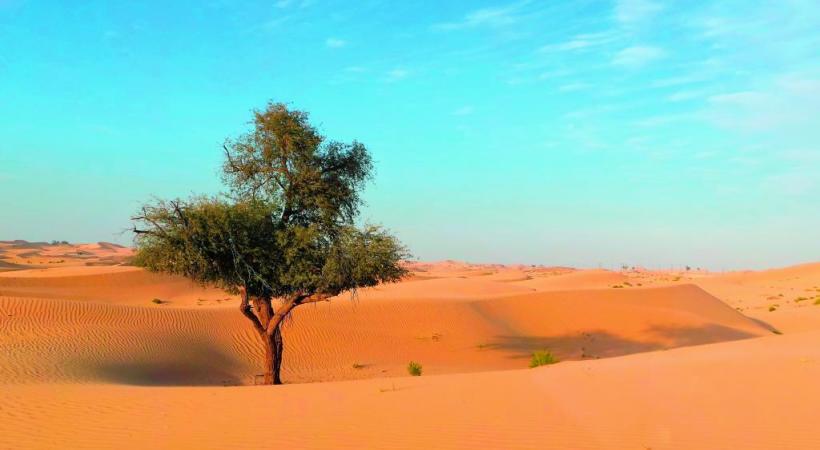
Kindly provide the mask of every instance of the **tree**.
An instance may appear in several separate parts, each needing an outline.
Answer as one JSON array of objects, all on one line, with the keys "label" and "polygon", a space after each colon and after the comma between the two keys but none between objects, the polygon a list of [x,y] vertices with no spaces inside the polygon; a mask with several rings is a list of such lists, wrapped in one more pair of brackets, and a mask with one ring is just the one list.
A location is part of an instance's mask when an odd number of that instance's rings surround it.
[{"label": "tree", "polygon": [[185,200],[155,200],[144,205],[133,219],[137,251],[134,262],[150,270],[181,275],[201,283],[213,284],[240,295],[240,311],[249,321],[262,340],[265,351],[265,384],[281,384],[280,373],[284,348],[281,326],[295,308],[305,304],[327,300],[344,292],[401,279],[407,273],[400,263],[407,255],[405,248],[385,230],[376,226],[355,227],[354,223],[361,204],[360,191],[373,172],[372,160],[365,146],[357,142],[349,144],[325,140],[309,122],[307,113],[289,109],[285,104],[269,103],[266,109],[254,112],[252,131],[224,143],[223,179],[230,191],[219,196],[200,196]]}]

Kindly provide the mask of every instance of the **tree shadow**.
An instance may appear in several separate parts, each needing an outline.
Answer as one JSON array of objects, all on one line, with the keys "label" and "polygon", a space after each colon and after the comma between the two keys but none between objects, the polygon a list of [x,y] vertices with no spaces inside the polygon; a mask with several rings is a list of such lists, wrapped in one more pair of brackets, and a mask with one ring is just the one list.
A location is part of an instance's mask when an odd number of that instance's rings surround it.
[{"label": "tree shadow", "polygon": [[483,347],[490,351],[500,350],[511,353],[510,358],[517,359],[531,358],[533,352],[541,350],[549,350],[561,359],[567,360],[592,359],[621,356],[629,354],[728,341],[757,337],[756,335],[729,327],[714,324],[704,326],[686,327],[652,326],[646,329],[645,339],[634,339],[622,337],[603,330],[595,330],[567,335],[545,336],[501,335]]},{"label": "tree shadow", "polygon": [[140,359],[125,361],[105,361],[85,362],[84,365],[92,377],[109,383],[139,386],[232,386],[245,384],[240,374],[242,370],[236,360],[209,343],[169,342],[168,346],[171,350],[155,357],[144,356]]}]

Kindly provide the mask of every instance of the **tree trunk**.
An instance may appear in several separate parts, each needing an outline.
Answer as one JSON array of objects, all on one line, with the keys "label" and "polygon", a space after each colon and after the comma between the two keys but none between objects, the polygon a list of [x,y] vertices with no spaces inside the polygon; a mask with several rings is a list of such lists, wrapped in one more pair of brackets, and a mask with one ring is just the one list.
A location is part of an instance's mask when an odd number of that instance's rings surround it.
[{"label": "tree trunk", "polygon": [[280,374],[281,370],[283,351],[284,347],[280,327],[277,325],[272,336],[263,335],[263,342],[265,350],[265,363],[264,384],[269,385],[278,385],[282,383]]},{"label": "tree trunk", "polygon": [[273,338],[274,348],[273,357],[274,355],[273,366],[273,384],[282,384],[280,376],[284,347],[281,332],[281,324],[275,328]]}]

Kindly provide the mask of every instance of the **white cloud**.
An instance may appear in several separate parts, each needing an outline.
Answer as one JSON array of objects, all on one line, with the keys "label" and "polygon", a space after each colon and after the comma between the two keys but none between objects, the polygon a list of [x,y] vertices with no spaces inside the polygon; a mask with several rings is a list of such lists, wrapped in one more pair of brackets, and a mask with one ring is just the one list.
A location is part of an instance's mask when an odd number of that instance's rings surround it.
[{"label": "white cloud", "polygon": [[589,88],[590,86],[589,84],[582,82],[574,82],[568,83],[563,85],[558,88],[559,91],[564,92],[573,92],[583,90]]},{"label": "white cloud", "polygon": [[615,5],[615,10],[614,14],[617,21],[623,25],[630,26],[644,22],[651,18],[663,9],[661,5],[655,2],[648,0],[618,0]]},{"label": "white cloud", "polygon": [[732,92],[712,96],[708,98],[708,107],[705,112],[706,118],[717,125],[742,131],[779,131],[785,139],[799,139],[805,142],[815,142],[820,136],[820,131],[817,126],[820,115],[820,78],[805,76],[788,75],[780,77],[765,85],[760,85],[758,89]]},{"label": "white cloud", "polygon": [[680,102],[695,99],[700,97],[703,95],[703,91],[693,90],[687,90],[675,92],[667,96],[666,99],[671,102]]},{"label": "white cloud", "polygon": [[525,1],[502,7],[488,8],[479,9],[466,14],[462,20],[455,22],[440,23],[433,26],[433,28],[441,30],[454,30],[484,26],[495,27],[499,27],[513,25],[519,20],[515,13],[528,2]]},{"label": "white cloud", "polygon": [[326,39],[325,44],[328,48],[340,48],[346,46],[348,42],[345,40],[337,38],[331,37]]},{"label": "white cloud", "polygon": [[650,46],[633,46],[624,49],[617,53],[613,58],[612,63],[619,66],[634,68],[638,68],[664,57],[666,52],[661,48]]},{"label": "white cloud", "polygon": [[545,52],[554,51],[572,51],[588,49],[604,45],[613,42],[617,39],[617,35],[609,32],[602,32],[600,33],[595,33],[581,34],[577,35],[565,42],[558,44],[544,46],[540,50]]}]

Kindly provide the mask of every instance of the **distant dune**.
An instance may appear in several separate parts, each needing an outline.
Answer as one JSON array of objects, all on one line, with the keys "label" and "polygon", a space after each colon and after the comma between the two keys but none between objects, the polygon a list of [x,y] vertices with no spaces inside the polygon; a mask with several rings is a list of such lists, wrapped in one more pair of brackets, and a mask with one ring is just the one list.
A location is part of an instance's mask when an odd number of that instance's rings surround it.
[{"label": "distant dune", "polygon": [[[578,270],[558,267],[475,265],[453,261],[408,264],[413,272],[407,280],[297,309],[285,332],[284,380],[291,384],[280,387],[252,387],[260,368],[261,345],[240,311],[235,296],[176,277],[154,274],[124,264],[132,250],[112,244],[46,245],[5,241],[0,250],[0,448],[253,448],[272,442],[291,448],[763,448],[820,448],[813,413],[820,396],[820,263],[767,271],[714,274],[699,272]],[[549,349],[560,361],[557,365],[528,370],[531,353]],[[423,363],[423,377],[407,378],[406,366],[411,359]]]}]

